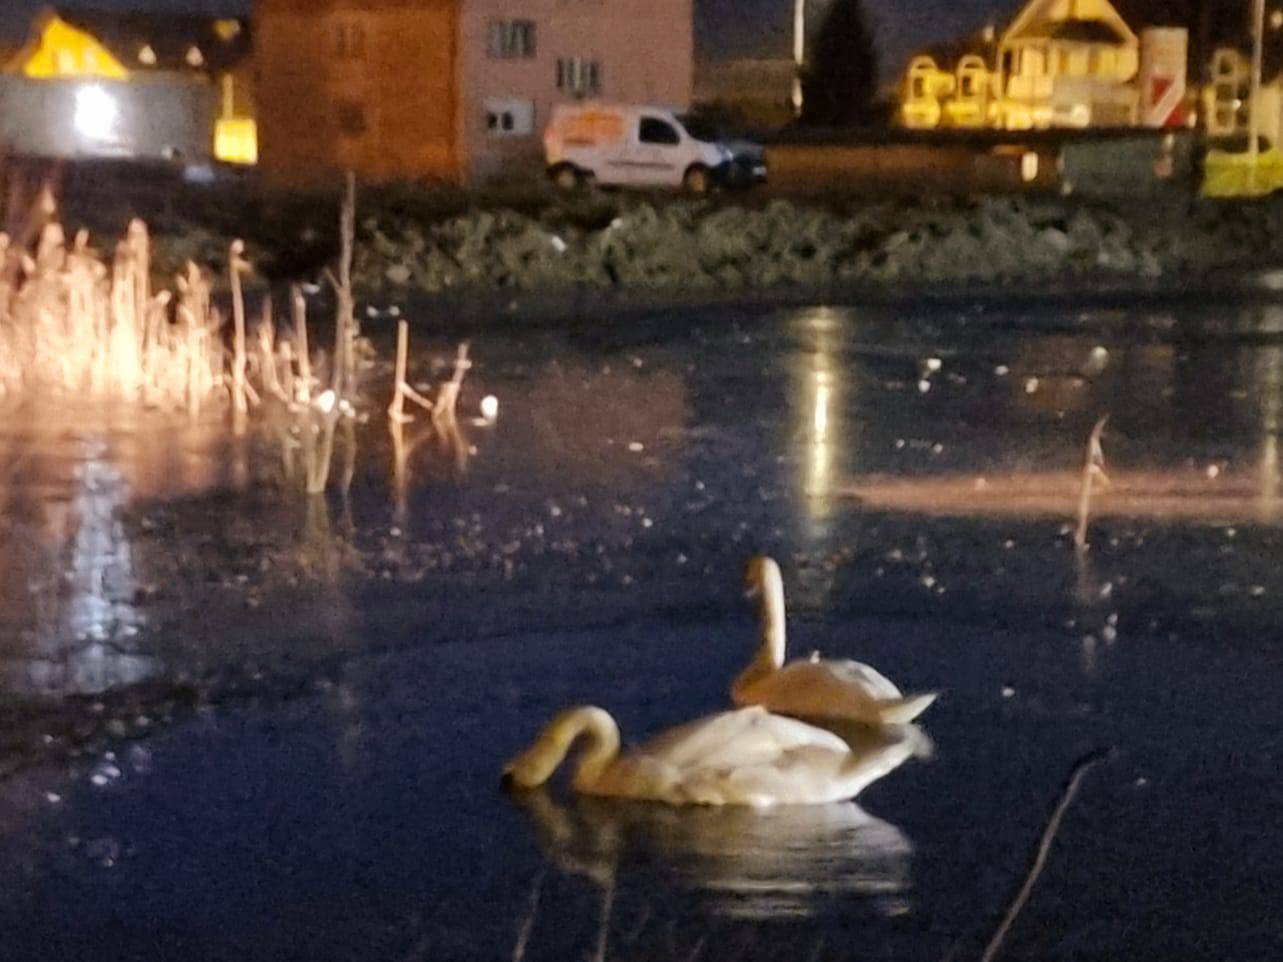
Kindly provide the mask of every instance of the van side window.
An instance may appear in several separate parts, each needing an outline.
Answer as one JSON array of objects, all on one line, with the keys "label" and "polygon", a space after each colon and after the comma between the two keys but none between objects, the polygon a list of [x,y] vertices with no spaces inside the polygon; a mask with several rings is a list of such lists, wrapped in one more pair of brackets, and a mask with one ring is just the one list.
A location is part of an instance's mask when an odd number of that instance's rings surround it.
[{"label": "van side window", "polygon": [[673,145],[680,143],[680,135],[672,125],[660,119],[652,117],[643,117],[640,122],[639,139],[642,143]]}]

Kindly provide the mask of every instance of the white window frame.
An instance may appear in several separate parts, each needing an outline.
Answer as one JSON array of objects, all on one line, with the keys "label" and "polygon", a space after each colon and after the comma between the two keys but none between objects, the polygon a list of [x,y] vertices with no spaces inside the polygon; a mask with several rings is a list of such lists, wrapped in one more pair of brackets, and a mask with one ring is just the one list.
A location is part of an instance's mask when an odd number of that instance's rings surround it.
[{"label": "white window frame", "polygon": [[516,97],[491,97],[484,100],[482,105],[486,123],[486,132],[488,136],[501,138],[534,136],[535,132],[535,106],[533,100]]},{"label": "white window frame", "polygon": [[556,66],[556,86],[558,90],[577,97],[594,96],[600,94],[602,89],[600,61],[595,58],[579,56],[557,57]]}]

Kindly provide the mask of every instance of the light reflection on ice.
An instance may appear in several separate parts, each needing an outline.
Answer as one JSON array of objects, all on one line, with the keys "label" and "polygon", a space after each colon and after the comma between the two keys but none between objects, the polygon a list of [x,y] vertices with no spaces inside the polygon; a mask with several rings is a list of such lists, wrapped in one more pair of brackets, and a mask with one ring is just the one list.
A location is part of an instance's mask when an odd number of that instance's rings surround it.
[{"label": "light reflection on ice", "polygon": [[795,403],[803,421],[803,434],[805,475],[802,480],[806,514],[813,523],[823,526],[833,512],[835,479],[842,466],[839,460],[850,440],[851,429],[842,416],[846,375],[836,351],[843,338],[843,315],[829,308],[817,308],[798,315],[795,323],[813,344],[813,350],[800,355],[795,380]]},{"label": "light reflection on ice", "polygon": [[119,469],[112,463],[106,443],[99,437],[89,437],[80,444],[79,461],[71,475],[69,501],[44,504],[36,551],[50,568],[62,571],[58,577],[32,572],[29,581],[36,618],[32,640],[36,649],[21,660],[14,686],[31,691],[97,693],[115,686],[136,683],[153,674],[154,660],[129,649],[143,624],[133,600],[137,589],[132,550],[120,514],[129,497],[129,486]]}]

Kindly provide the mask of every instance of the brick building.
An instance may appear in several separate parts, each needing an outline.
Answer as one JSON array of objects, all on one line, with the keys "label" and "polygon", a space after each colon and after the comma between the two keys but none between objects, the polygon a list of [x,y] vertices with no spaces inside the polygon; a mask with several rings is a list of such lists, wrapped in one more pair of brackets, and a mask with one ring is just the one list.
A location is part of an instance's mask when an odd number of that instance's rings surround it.
[{"label": "brick building", "polygon": [[529,173],[541,156],[540,134],[554,103],[579,97],[688,106],[693,92],[692,0],[531,0],[518,6],[499,0],[259,0],[254,15],[261,173],[269,188],[314,188],[336,184],[342,170],[351,169],[365,182],[429,179],[475,182]]}]

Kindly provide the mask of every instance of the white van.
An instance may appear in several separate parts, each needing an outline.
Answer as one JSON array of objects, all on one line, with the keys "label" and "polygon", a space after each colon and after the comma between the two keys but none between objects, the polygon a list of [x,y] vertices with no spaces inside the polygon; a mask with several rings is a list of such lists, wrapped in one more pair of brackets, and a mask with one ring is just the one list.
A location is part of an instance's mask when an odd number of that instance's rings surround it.
[{"label": "white van", "polygon": [[591,180],[603,185],[650,187],[679,187],[696,194],[706,192],[715,184],[742,185],[764,178],[765,170],[760,158],[739,157],[727,142],[693,136],[675,111],[661,107],[585,102],[555,106],[543,138],[547,170],[555,185],[567,189]]}]

